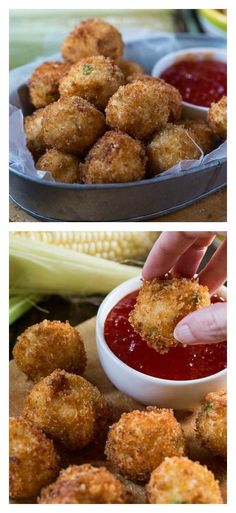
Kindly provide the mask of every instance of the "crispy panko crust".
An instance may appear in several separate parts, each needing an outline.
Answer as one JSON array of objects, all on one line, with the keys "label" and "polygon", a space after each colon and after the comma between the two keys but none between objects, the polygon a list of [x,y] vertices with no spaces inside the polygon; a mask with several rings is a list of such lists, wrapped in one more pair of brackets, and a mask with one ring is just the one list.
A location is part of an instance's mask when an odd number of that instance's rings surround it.
[{"label": "crispy panko crust", "polygon": [[104,467],[96,468],[89,464],[84,464],[79,466],[74,465],[70,466],[65,470],[62,470],[57,480],[52,484],[41,491],[41,495],[38,499],[38,504],[122,504],[126,503],[126,492],[122,483],[110,472]]},{"label": "crispy panko crust", "polygon": [[78,157],[75,155],[68,154],[52,148],[47,150],[39,159],[36,164],[36,169],[46,171],[50,171],[55,181],[66,183],[81,183],[81,163]]},{"label": "crispy panko crust", "polygon": [[120,59],[117,63],[119,67],[123,73],[126,80],[131,76],[129,75],[138,74],[139,74],[139,76],[146,73],[145,72],[144,69],[137,63],[131,60],[124,59]]},{"label": "crispy panko crust", "polygon": [[213,133],[208,124],[204,120],[199,120],[185,119],[179,123],[187,130],[189,134],[199,147],[200,147],[204,154],[210,153],[216,146],[215,142],[215,138]]},{"label": "crispy panko crust", "polygon": [[227,394],[226,390],[222,390],[217,392],[208,393],[201,405],[201,407],[196,420],[196,430],[198,436],[206,447],[215,454],[227,458]]},{"label": "crispy panko crust", "polygon": [[109,57],[115,60],[119,59],[123,55],[124,45],[121,35],[118,30],[107,22],[103,20],[94,18],[83,21],[65,38],[61,48],[61,52],[64,58],[72,62],[78,62],[81,58],[99,55],[104,55],[105,57]]},{"label": "crispy panko crust", "polygon": [[110,97],[115,93],[120,86],[124,84],[124,76],[122,72],[112,59],[101,56],[92,56],[81,60],[73,65],[65,77],[60,81],[59,90],[61,96],[77,96],[81,97],[95,105],[99,110],[104,110]]},{"label": "crispy panko crust", "polygon": [[212,130],[216,135],[222,139],[226,139],[227,137],[227,96],[223,96],[217,103],[213,103],[210,108],[208,112],[208,122]]},{"label": "crispy panko crust", "polygon": [[172,410],[149,407],[144,411],[133,411],[129,413],[123,413],[119,421],[111,426],[106,444],[105,453],[109,461],[123,474],[129,478],[135,480],[145,480],[149,479],[150,474],[163,460],[167,456],[182,456],[185,452],[185,443],[182,428],[175,418]]},{"label": "crispy panko crust", "polygon": [[60,151],[67,153],[76,153],[81,154],[88,150],[105,131],[106,126],[103,114],[87,101],[78,97],[62,98],[46,107],[43,116],[43,135],[45,142],[48,147],[54,147]]},{"label": "crispy panko crust", "polygon": [[46,145],[44,140],[42,127],[43,121],[44,108],[43,108],[36,111],[31,115],[25,117],[24,122],[24,128],[26,137],[26,141],[28,149],[29,149],[33,156],[36,160],[43,154],[46,148]]},{"label": "crispy panko crust", "polygon": [[47,377],[40,380],[33,388],[31,392],[25,401],[23,413],[24,417],[33,423],[51,437],[55,440],[60,442],[67,448],[71,450],[83,448],[93,441],[98,434],[103,430],[106,425],[109,409],[105,400],[97,388],[83,378],[74,374],[70,374],[63,370],[57,369]]},{"label": "crispy panko crust", "polygon": [[59,458],[54,448],[52,441],[48,439],[44,433],[22,417],[10,418],[10,444],[9,449],[10,471],[10,496],[14,499],[19,499],[36,496],[40,491],[43,486],[47,486],[50,483],[57,477],[59,470]]},{"label": "crispy panko crust", "polygon": [[169,116],[168,121],[176,121],[180,119],[182,112],[182,97],[178,89],[159,78],[155,77],[145,74],[138,73],[134,73],[127,78],[127,83],[133,83],[139,81],[148,81],[154,83],[159,89],[160,94],[167,99],[169,106]]},{"label": "crispy panko crust", "polygon": [[154,132],[163,128],[166,126],[170,112],[168,99],[159,89],[158,85],[153,81],[140,81],[121,86],[118,90],[110,99],[106,108],[106,120],[108,125],[113,128],[121,130],[139,139],[145,139],[151,136]]},{"label": "crispy panko crust", "polygon": [[62,62],[56,61],[52,62],[48,61],[43,63],[35,69],[28,83],[29,87],[30,97],[32,103],[36,109],[47,106],[49,104],[59,99],[59,80],[68,72],[70,68],[70,64],[66,62]]},{"label": "crispy panko crust", "polygon": [[83,341],[78,330],[71,326],[68,321],[66,322],[44,320],[41,323],[30,326],[18,337],[13,352],[14,359],[17,365],[28,377],[34,381],[38,381],[42,377],[47,376],[56,369],[60,368],[72,373],[83,374],[86,366],[86,355]]},{"label": "crispy panko crust", "polygon": [[152,472],[150,480],[146,488],[148,501],[151,504],[221,504],[223,503],[218,481],[215,478],[213,474],[207,467],[202,465],[198,462],[192,461],[186,457],[168,457]]},{"label": "crispy panko crust", "polygon": [[166,353],[172,347],[179,345],[173,335],[175,327],[181,319],[190,313],[203,307],[210,305],[210,297],[208,287],[199,284],[198,279],[177,278],[167,275],[161,278],[156,278],[150,281],[144,281],[137,297],[136,303],[134,308],[129,315],[129,321],[133,328],[146,342],[148,346],[161,353]]},{"label": "crispy panko crust", "polygon": [[119,183],[139,180],[144,178],[145,174],[147,158],[144,147],[139,141],[134,139],[125,133],[117,131],[108,131],[91,149],[86,158],[83,166],[83,181],[86,183]]},{"label": "crispy panko crust", "polygon": [[149,159],[150,170],[153,176],[154,175],[161,173],[169,169],[183,160],[188,159],[198,159],[201,155],[201,151],[191,138],[186,129],[182,126],[169,123],[161,132],[155,134],[153,138],[147,146],[147,152]]}]

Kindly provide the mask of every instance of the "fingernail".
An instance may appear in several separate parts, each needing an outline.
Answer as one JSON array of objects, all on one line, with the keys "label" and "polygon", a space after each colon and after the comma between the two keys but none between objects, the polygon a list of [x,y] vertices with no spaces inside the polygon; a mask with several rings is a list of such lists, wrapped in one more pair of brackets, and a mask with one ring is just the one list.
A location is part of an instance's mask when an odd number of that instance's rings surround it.
[{"label": "fingernail", "polygon": [[174,331],[174,335],[175,339],[184,344],[190,344],[195,342],[196,341],[188,325],[186,324],[180,324],[182,325],[177,325]]}]

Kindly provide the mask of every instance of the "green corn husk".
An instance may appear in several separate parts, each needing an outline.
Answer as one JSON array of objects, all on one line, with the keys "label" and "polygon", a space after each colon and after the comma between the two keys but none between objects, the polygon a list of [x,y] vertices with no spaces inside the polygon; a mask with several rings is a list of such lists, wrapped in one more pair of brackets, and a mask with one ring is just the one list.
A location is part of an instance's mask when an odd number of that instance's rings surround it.
[{"label": "green corn husk", "polygon": [[42,299],[42,295],[33,294],[32,295],[26,296],[11,296],[9,302],[9,322],[10,326],[12,324],[34,306]]}]

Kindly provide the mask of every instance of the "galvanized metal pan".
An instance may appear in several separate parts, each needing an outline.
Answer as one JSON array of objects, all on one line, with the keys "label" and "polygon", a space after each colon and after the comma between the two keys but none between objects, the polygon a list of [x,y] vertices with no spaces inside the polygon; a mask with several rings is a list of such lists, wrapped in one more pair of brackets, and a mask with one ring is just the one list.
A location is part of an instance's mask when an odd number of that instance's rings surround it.
[{"label": "galvanized metal pan", "polygon": [[[209,163],[203,167],[195,168],[175,177],[160,175],[153,178],[140,181],[121,184],[99,184],[95,185],[77,184],[63,184],[30,177],[18,172],[10,165],[10,198],[23,209],[35,217],[47,221],[89,221],[93,222],[104,221],[136,221],[154,218],[182,208],[195,202],[219,190],[225,186],[227,181],[226,164],[226,158]],[[173,37],[175,48],[181,48],[192,47],[201,45],[208,46],[225,47],[225,40],[198,34],[194,35],[182,34],[175,36],[167,34],[145,39],[145,47],[147,42],[149,48],[148,60],[143,51],[144,40],[138,40],[127,43],[126,48],[126,57],[138,61],[149,73],[156,61],[164,54],[173,49]]]}]

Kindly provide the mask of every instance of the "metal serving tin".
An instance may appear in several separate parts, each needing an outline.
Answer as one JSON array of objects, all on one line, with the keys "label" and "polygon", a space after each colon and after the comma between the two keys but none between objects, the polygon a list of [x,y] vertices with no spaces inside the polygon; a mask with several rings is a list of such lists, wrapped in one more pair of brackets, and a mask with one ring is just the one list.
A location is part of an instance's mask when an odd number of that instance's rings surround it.
[{"label": "metal serving tin", "polygon": [[[226,159],[221,159],[200,167],[196,167],[181,175],[173,177],[159,175],[153,178],[140,181],[117,184],[63,184],[30,177],[18,172],[10,164],[10,196],[14,202],[32,215],[46,221],[121,221],[142,220],[163,215],[191,204],[219,190],[226,185]],[[204,46],[225,48],[225,39],[212,37],[199,34],[179,34],[175,35],[163,34],[145,39],[145,52],[144,48],[144,38],[131,41],[126,44],[126,57],[134,60],[139,63],[150,73],[157,60],[170,51],[191,47]]]}]

